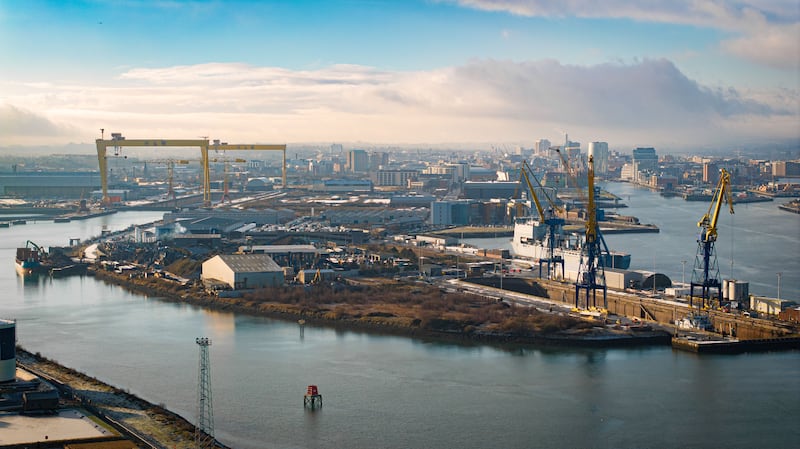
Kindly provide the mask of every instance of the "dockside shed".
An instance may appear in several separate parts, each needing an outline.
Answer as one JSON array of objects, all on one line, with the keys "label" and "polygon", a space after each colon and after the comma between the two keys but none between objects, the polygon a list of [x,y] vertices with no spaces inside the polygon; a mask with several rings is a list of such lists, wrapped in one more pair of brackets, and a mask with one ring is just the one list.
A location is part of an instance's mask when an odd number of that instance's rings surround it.
[{"label": "dockside shed", "polygon": [[205,281],[215,280],[225,283],[235,290],[250,289],[283,285],[285,280],[283,269],[269,256],[265,254],[236,254],[232,255],[217,255],[203,262],[201,278]]}]

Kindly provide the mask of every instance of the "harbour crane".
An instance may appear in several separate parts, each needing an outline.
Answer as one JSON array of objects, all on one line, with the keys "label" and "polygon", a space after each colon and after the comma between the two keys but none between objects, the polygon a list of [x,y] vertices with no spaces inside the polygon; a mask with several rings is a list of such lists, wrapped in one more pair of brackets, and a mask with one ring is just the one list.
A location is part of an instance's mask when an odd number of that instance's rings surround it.
[{"label": "harbour crane", "polygon": [[[575,170],[572,167],[566,157],[561,151],[561,148],[558,146],[550,147],[550,150],[555,151],[558,155],[563,165],[563,169],[576,189],[580,188]],[[565,187],[570,187],[566,184],[565,182]]]},{"label": "harbour crane", "polygon": [[[588,188],[587,217],[585,227],[585,239],[578,276],[576,283],[575,308],[579,307],[581,292],[585,289],[585,308],[590,309],[590,290],[592,294],[592,306],[597,307],[596,291],[601,288],[603,292],[603,309],[607,309],[607,289],[604,269],[606,256],[601,252],[605,244],[599,229],[595,200],[594,181],[594,165],[593,156],[589,156],[587,175]],[[607,246],[605,252],[608,253]]]},{"label": "harbour crane", "polygon": [[146,160],[145,163],[149,162],[156,163],[162,163],[166,164],[167,170],[167,179],[168,187],[167,198],[173,201],[173,207],[177,207],[177,202],[174,187],[174,167],[176,163],[182,165],[188,165],[190,160],[162,159],[156,159],[154,160]]},{"label": "harbour crane", "polygon": [[722,299],[721,285],[715,250],[715,243],[717,239],[717,225],[722,203],[726,201],[729,207],[730,214],[734,214],[730,183],[730,175],[725,169],[721,169],[719,179],[708,210],[696,225],[701,229],[697,239],[698,245],[690,288],[690,307],[693,307],[695,286],[700,289],[700,302],[697,308],[710,307],[713,299],[710,291],[715,288],[717,292],[717,298]]},{"label": "harbour crane", "polygon": [[120,156],[122,147],[191,147],[200,148],[204,179],[203,191],[204,195],[203,202],[204,206],[211,206],[209,162],[209,157],[208,153],[209,147],[217,151],[232,150],[259,150],[282,151],[282,186],[286,188],[286,144],[229,144],[215,139],[210,145],[208,138],[194,139],[127,139],[120,133],[112,133],[112,139],[104,139],[104,129],[101,129],[101,138],[96,140],[96,145],[101,182],[102,196],[102,201],[105,206],[111,203],[108,194],[108,183],[107,148],[112,147],[115,156]]},{"label": "harbour crane", "polygon": [[[564,220],[557,215],[561,210],[547,193],[536,176],[527,161],[523,161],[523,164],[520,170],[522,179],[524,179],[527,188],[541,222],[547,226],[547,257],[539,260],[539,277],[542,278],[542,262],[547,264],[548,279],[551,279],[555,272],[557,266],[561,265],[561,277],[564,278],[564,261],[562,256],[554,254],[554,250],[557,240],[557,236],[561,236]],[[545,213],[532,182],[531,177],[536,182],[536,186],[540,192],[544,195],[548,203],[548,211]]]},{"label": "harbour crane", "polygon": [[231,202],[229,192],[229,163],[232,162],[239,163],[243,163],[248,162],[244,159],[238,158],[226,158],[214,158],[210,159],[210,162],[224,162],[223,194],[222,198],[220,202],[224,204],[227,200],[228,205]]}]

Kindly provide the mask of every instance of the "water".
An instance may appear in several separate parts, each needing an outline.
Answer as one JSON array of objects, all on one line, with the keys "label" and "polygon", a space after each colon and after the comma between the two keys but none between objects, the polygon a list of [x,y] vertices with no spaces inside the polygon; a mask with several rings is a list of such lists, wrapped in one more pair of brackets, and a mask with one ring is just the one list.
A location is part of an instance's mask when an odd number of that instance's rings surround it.
[{"label": "water", "polygon": [[[5,290],[0,315],[18,319],[18,340],[25,347],[104,380],[193,419],[198,358],[197,336],[211,337],[212,383],[216,436],[234,448],[418,448],[441,447],[477,448],[578,447],[794,447],[800,435],[795,422],[800,413],[800,351],[703,357],[662,348],[595,350],[497,348],[448,344],[307,326],[302,339],[297,324],[250,316],[216,312],[141,296],[84,276],[23,282],[13,269],[13,248],[29,239],[41,245],[63,245],[67,238],[98,235],[103,224],[113,230],[126,227],[131,221],[148,222],[159,215],[151,213],[127,213],[80,222],[57,224],[42,222],[0,231],[0,284]],[[321,411],[308,412],[301,405],[307,384],[319,384],[325,405]]]},{"label": "water", "polygon": [[[781,273],[781,298],[800,302],[800,215],[779,210],[776,205],[790,200],[785,198],[770,202],[737,204],[733,215],[729,214],[726,204],[721,208],[718,224],[718,239],[715,245],[721,278],[750,282],[750,294],[778,297],[778,273]],[[654,192],[625,183],[608,183],[603,187],[620,197],[629,207],[616,210],[619,214],[637,216],[641,223],[650,223],[659,226],[660,233],[622,234],[604,235],[609,248],[630,253],[632,257],[631,269],[654,271],[666,274],[675,282],[690,282],[697,251],[698,222],[708,210],[709,202],[688,202],[680,198],[665,198]],[[486,248],[510,248],[510,238],[494,239],[464,239],[463,242]]]}]

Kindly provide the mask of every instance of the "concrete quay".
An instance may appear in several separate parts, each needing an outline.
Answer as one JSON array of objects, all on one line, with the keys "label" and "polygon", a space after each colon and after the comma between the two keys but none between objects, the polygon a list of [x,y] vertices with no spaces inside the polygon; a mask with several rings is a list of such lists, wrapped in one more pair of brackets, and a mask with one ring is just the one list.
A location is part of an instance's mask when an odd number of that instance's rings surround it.
[{"label": "concrete quay", "polygon": [[[625,292],[609,290],[607,296],[608,305],[607,309],[609,313],[623,316],[634,317],[644,320],[648,320],[663,324],[672,324],[694,311],[688,305],[679,301],[647,297]],[[798,329],[791,324],[764,319],[746,317],[741,315],[714,310],[708,310],[708,314],[714,327],[714,331],[722,335],[732,335],[740,339],[766,339],[790,336],[798,333]],[[550,298],[563,303],[574,304],[575,296],[575,284],[543,280],[539,280],[540,285],[546,289]],[[602,303],[602,291],[598,290],[598,303]]]}]

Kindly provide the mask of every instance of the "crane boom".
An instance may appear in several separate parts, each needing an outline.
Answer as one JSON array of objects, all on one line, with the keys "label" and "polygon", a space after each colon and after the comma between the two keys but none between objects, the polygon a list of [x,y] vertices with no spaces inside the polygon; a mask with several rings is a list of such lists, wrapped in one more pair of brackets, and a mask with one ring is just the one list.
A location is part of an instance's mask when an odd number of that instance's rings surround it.
[{"label": "crane boom", "polygon": [[561,151],[560,147],[556,146],[554,147],[550,147],[551,150],[555,151],[558,155],[563,165],[563,167],[568,176],[573,183],[575,188],[579,188],[578,182],[577,180],[577,176],[574,170],[569,163],[566,157]]},{"label": "crane boom", "polygon": [[588,196],[587,209],[586,232],[586,238],[587,244],[592,245],[597,241],[598,232],[597,231],[597,217],[595,201],[594,182],[594,171],[593,156],[589,156],[589,160],[587,176],[587,184]]},{"label": "crane boom", "polygon": [[715,190],[708,210],[698,223],[698,227],[704,228],[704,239],[707,241],[715,241],[717,236],[717,225],[723,199],[728,203],[730,214],[734,214],[733,203],[730,188],[730,174],[724,169],[720,169],[720,177]]},{"label": "crane boom", "polygon": [[542,221],[545,221],[546,218],[542,207],[537,195],[531,182],[526,169],[527,163],[521,168],[521,173],[526,183],[530,193],[535,205],[535,207],[539,216]]}]

